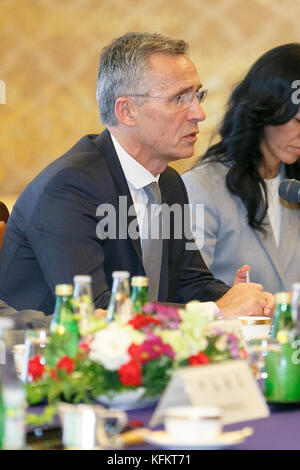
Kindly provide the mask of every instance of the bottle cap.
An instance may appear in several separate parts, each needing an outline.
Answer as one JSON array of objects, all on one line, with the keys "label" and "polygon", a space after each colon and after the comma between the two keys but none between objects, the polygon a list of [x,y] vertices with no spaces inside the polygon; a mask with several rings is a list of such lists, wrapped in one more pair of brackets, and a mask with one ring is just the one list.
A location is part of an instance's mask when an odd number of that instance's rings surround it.
[{"label": "bottle cap", "polygon": [[73,286],[70,284],[57,284],[55,288],[55,295],[62,296],[72,296],[73,292]]},{"label": "bottle cap", "polygon": [[115,271],[112,273],[112,277],[115,278],[125,279],[129,278],[130,274],[128,271]]},{"label": "bottle cap", "polygon": [[131,286],[134,287],[145,287],[149,285],[149,281],[147,277],[145,276],[133,276],[131,280]]},{"label": "bottle cap", "polygon": [[292,295],[289,291],[287,292],[279,292],[275,294],[275,300],[276,304],[288,303],[289,305],[291,302]]},{"label": "bottle cap", "polygon": [[92,277],[89,275],[75,275],[73,278],[74,283],[91,283],[92,281]]}]

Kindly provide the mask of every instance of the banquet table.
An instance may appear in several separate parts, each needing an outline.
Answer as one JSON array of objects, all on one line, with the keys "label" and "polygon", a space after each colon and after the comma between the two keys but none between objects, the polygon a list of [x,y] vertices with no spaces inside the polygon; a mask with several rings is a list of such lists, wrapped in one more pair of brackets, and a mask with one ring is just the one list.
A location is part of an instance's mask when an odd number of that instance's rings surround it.
[{"label": "banquet table", "polygon": [[[287,405],[277,406],[273,405],[269,408],[271,412],[269,417],[225,426],[223,431],[231,431],[240,429],[246,426],[252,427],[254,431],[250,437],[247,437],[243,443],[230,447],[230,449],[243,450],[300,450],[300,407],[292,407]],[[146,423],[150,418],[153,410],[146,409],[142,410],[136,410],[130,413],[131,419],[140,419]],[[134,448],[137,449],[151,449],[154,448],[147,444],[143,444]]]},{"label": "banquet table", "polygon": [[[224,427],[224,432],[238,430],[246,426],[253,428],[253,434],[245,439],[242,443],[227,448],[231,450],[300,450],[300,406],[290,405],[270,405],[270,417],[232,424]],[[51,428],[51,427],[39,433],[41,437],[35,436],[31,431],[27,436],[28,446],[32,449],[52,449],[50,448],[62,449],[61,440],[61,431],[57,427]],[[127,411],[128,419],[133,422],[139,421],[143,426],[147,426],[155,407],[153,407]],[[161,447],[155,447],[145,442],[126,447],[125,450],[136,451],[162,449]],[[158,430],[163,428],[154,428]]]}]

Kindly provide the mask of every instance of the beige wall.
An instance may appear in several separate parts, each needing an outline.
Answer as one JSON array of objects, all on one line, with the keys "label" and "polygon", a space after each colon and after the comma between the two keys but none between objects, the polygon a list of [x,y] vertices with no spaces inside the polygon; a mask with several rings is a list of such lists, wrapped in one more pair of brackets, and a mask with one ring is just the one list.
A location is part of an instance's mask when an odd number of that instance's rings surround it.
[{"label": "beige wall", "polygon": [[[64,152],[85,133],[98,133],[102,128],[98,115],[95,98],[95,90],[99,51],[114,37],[128,31],[153,31],[187,40],[191,46],[191,56],[197,64],[201,80],[209,89],[209,95],[204,107],[208,118],[200,127],[201,132],[194,159],[206,148],[212,132],[222,116],[225,103],[232,86],[242,75],[257,57],[268,49],[283,43],[299,41],[300,0],[184,0],[180,1],[168,0],[0,0],[0,79],[6,83],[6,104],[0,104],[0,159],[0,195],[19,193],[35,174]],[[193,159],[175,164],[180,173],[192,165]]]}]

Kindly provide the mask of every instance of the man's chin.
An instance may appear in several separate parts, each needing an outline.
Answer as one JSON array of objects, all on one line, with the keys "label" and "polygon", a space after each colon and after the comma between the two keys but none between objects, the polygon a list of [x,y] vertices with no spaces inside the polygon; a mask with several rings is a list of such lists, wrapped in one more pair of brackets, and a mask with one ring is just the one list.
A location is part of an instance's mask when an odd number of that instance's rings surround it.
[{"label": "man's chin", "polygon": [[194,153],[194,151],[192,152],[188,152],[190,153],[186,152],[185,154],[183,153],[179,155],[174,157],[172,160],[172,161],[176,161],[181,160],[188,159],[192,157],[193,157]]}]

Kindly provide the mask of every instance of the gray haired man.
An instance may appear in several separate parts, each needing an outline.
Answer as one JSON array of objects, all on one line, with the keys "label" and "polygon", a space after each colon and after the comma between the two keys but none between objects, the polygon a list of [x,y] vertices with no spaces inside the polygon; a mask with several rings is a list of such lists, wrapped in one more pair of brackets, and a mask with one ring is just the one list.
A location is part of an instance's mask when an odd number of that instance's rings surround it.
[{"label": "gray haired man", "polygon": [[[203,88],[196,67],[187,55],[188,46],[184,41],[167,38],[158,34],[140,33],[129,33],[112,41],[101,53],[98,79],[97,96],[101,119],[107,128],[102,134],[85,136],[65,154],[52,163],[31,182],[18,199],[7,226],[0,266],[0,297],[17,309],[34,308],[49,314],[53,312],[55,284],[70,283],[75,274],[90,274],[93,279],[94,302],[96,307],[106,308],[111,294],[112,272],[116,270],[127,270],[132,275],[149,275],[153,288],[151,294],[153,301],[184,303],[196,299],[202,301],[214,301],[225,317],[240,314],[261,315],[274,307],[273,297],[263,291],[262,286],[252,283],[238,283],[231,288],[215,278],[206,266],[198,249],[186,250],[188,240],[184,232],[181,237],[176,237],[178,220],[172,221],[168,239],[159,237],[153,245],[144,236],[145,213],[140,207],[164,204],[171,208],[175,204],[183,211],[188,202],[185,187],[178,173],[167,165],[171,162],[188,158],[193,155],[199,125],[206,117],[201,105],[207,93]],[[112,217],[106,222],[115,228],[111,232],[101,225],[110,209]],[[130,236],[133,224],[137,229],[137,237]],[[127,230],[119,230],[125,217]]]}]

